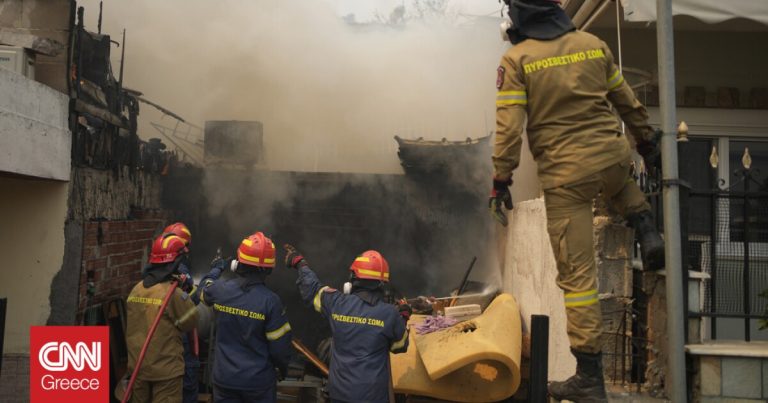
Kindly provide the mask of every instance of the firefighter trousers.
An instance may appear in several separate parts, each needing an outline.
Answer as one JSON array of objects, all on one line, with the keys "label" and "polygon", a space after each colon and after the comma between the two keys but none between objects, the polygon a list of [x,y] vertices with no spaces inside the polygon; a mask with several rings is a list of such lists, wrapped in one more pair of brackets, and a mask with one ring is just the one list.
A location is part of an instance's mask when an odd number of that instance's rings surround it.
[{"label": "firefighter trousers", "polygon": [[159,381],[148,381],[136,379],[130,400],[131,403],[182,403],[182,390],[183,380],[181,376],[170,379]]},{"label": "firefighter trousers", "polygon": [[600,336],[602,332],[602,316],[598,297],[596,264],[594,257],[593,224],[593,200],[600,195],[611,206],[624,216],[651,209],[645,197],[630,175],[630,160],[613,165],[574,183],[545,190],[545,200],[549,235],[558,270],[557,284],[564,292],[567,321],[567,331],[572,349],[582,352],[595,353],[600,351]]}]

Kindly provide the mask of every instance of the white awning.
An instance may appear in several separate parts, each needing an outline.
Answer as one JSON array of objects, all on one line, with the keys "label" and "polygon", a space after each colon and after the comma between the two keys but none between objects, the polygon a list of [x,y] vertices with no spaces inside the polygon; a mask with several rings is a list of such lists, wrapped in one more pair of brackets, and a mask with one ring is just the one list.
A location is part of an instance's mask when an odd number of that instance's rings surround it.
[{"label": "white awning", "polygon": [[[717,23],[736,18],[744,18],[752,20],[768,25],[768,1],[764,0],[672,0],[673,15],[687,15],[708,23]],[[625,20],[639,22],[656,21],[656,0],[621,0],[624,11]]]}]

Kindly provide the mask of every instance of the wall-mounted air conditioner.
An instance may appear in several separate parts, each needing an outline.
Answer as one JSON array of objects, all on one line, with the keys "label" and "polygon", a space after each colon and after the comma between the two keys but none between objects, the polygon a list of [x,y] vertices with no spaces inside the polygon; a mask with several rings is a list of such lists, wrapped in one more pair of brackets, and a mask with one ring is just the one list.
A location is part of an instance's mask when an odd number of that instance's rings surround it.
[{"label": "wall-mounted air conditioner", "polygon": [[35,55],[31,52],[24,48],[11,46],[0,45],[0,67],[23,75],[30,79],[34,80],[35,64]]}]

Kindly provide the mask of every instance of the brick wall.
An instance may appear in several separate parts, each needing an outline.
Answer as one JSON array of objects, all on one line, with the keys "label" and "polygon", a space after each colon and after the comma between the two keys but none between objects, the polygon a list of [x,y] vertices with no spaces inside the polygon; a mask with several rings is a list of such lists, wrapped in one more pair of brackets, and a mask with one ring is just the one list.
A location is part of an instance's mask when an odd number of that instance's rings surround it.
[{"label": "brick wall", "polygon": [[0,402],[7,403],[20,403],[29,401],[29,374],[30,370],[29,363],[29,355],[25,354],[6,354],[3,356],[2,369],[0,376]]},{"label": "brick wall", "polygon": [[[139,280],[142,267],[146,264],[152,240],[162,229],[166,222],[160,215],[140,214],[138,220],[98,221],[85,223],[83,235],[82,270],[80,276],[78,322],[82,319],[83,312],[88,304],[95,305],[114,298],[125,298]],[[88,299],[89,282],[93,287],[93,297],[89,303]]]}]

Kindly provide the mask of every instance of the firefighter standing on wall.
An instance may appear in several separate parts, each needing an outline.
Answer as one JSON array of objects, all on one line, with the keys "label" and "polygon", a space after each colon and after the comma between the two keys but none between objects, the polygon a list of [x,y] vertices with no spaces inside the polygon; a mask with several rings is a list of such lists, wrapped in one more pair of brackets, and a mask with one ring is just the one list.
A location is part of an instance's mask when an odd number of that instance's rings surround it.
[{"label": "firefighter standing on wall", "polygon": [[297,283],[302,299],[329,320],[333,338],[329,382],[329,392],[332,402],[355,402],[378,403],[389,402],[390,371],[388,362],[390,352],[398,353],[405,352],[408,346],[408,331],[406,325],[412,311],[407,304],[400,304],[397,308],[383,301],[382,283],[389,282],[389,267],[382,255],[375,251],[366,251],[352,262],[349,294],[340,292],[327,286],[323,286],[304,258],[291,245],[286,245],[286,266],[297,269],[299,275]]},{"label": "firefighter standing on wall", "polygon": [[614,113],[618,112],[633,136],[648,169],[658,166],[658,149],[656,143],[658,136],[647,123],[647,113],[623,78],[607,45],[595,36],[576,30],[556,0],[506,0],[512,22],[502,29],[513,45],[502,58],[497,75],[497,131],[493,156],[494,176],[490,205],[493,214],[506,226],[506,218],[500,207],[513,208],[509,188],[512,183],[512,172],[519,164],[523,132],[527,131],[530,149],[538,165],[538,174],[545,196],[549,234],[559,273],[557,283],[564,292],[567,317],[567,329],[572,351],[577,360],[577,373],[564,382],[552,382],[549,387],[550,396],[580,402],[606,402],[601,363],[601,347],[599,341],[602,325],[593,252],[592,204],[598,194],[628,220],[639,240],[645,270],[656,270],[664,266],[663,242],[653,224],[653,218],[644,195],[630,176],[630,146]]},{"label": "firefighter standing on wall", "polygon": [[[191,332],[182,335],[182,339],[184,355],[185,369],[183,380],[183,403],[196,403],[198,400],[198,374],[200,366],[200,362],[197,353],[198,346],[193,347],[193,343],[198,343],[192,336]],[[178,236],[184,240],[188,248],[190,247],[192,238],[191,230],[182,222],[177,222],[166,227],[163,231],[164,236],[173,235]],[[179,266],[179,272],[187,275],[188,280],[186,284],[182,285],[183,290],[191,295],[194,291],[194,287],[190,267],[186,253]]]},{"label": "firefighter standing on wall", "polygon": [[213,372],[214,401],[218,403],[231,402],[258,402],[271,403],[277,400],[277,370],[281,376],[285,377],[291,354],[291,328],[286,318],[281,299],[265,285],[265,280],[275,265],[275,247],[271,240],[259,231],[242,240],[237,252],[237,260],[232,260],[230,269],[237,274],[236,278],[228,280],[218,280],[225,266],[220,261],[215,263],[210,273],[202,279],[198,293],[200,301],[212,307],[216,313],[216,327],[215,356]]},{"label": "firefighter standing on wall", "polygon": [[[188,294],[177,288],[171,298],[148,347],[145,357],[138,372],[131,396],[131,402],[181,402],[183,379],[185,365],[183,356],[182,333],[190,331],[197,325],[197,312]],[[127,322],[126,341],[128,353],[128,373],[132,372],[149,330],[174,279],[179,279],[179,268],[188,250],[183,239],[174,235],[160,235],[153,243],[148,267],[143,270],[143,280],[134,287],[127,299]]]}]

